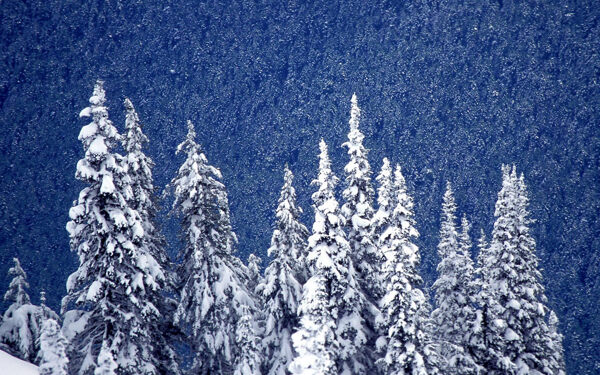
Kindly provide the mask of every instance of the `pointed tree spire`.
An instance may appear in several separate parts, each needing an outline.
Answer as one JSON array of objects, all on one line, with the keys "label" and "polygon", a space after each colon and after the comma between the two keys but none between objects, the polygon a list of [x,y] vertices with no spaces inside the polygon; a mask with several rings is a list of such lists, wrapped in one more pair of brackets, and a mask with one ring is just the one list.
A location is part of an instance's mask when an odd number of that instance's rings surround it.
[{"label": "pointed tree spire", "polygon": [[228,201],[225,187],[221,181],[221,172],[209,164],[206,157],[196,142],[193,124],[188,121],[188,134],[185,141],[178,146],[177,152],[186,152],[186,159],[170,185],[174,192],[173,212],[180,215],[183,245],[180,255],[182,262],[180,272],[181,284],[179,288],[181,294],[175,314],[175,321],[190,338],[194,356],[191,372],[200,374],[213,373],[223,373],[235,366],[235,358],[241,358],[235,335],[237,322],[242,316],[242,308],[249,308],[252,314],[255,310],[254,296],[247,288],[247,270],[239,258],[233,255],[237,239],[231,227]]},{"label": "pointed tree spire", "polygon": [[475,308],[477,288],[474,279],[474,268],[470,253],[472,245],[469,234],[470,226],[465,216],[462,220],[462,232],[458,233],[456,227],[456,212],[457,208],[450,183],[448,182],[442,205],[442,215],[438,253],[441,259],[437,268],[439,276],[433,286],[437,308],[432,313],[432,319],[436,328],[436,339],[439,350],[439,358],[444,362],[442,366],[450,374],[478,374],[480,369],[473,354],[472,346],[476,343],[477,325],[477,314]]},{"label": "pointed tree spire", "polygon": [[382,357],[379,362],[385,373],[396,374],[429,374],[433,369],[434,357],[429,347],[431,339],[429,329],[429,307],[426,296],[420,288],[422,281],[418,273],[420,259],[418,248],[413,242],[418,236],[415,224],[412,198],[408,195],[405,180],[398,165],[394,174],[394,184],[393,209],[389,224],[384,230],[379,239],[379,245],[385,258],[382,270],[385,294],[380,303],[382,315],[380,326],[383,336],[379,338],[377,345]]},{"label": "pointed tree spire", "polygon": [[263,282],[257,286],[257,292],[264,302],[265,318],[265,330],[263,336],[263,344],[266,369],[266,375],[286,375],[288,367],[296,354],[293,348],[291,336],[299,325],[298,312],[299,303],[302,297],[302,282],[306,279],[308,272],[306,265],[306,241],[308,232],[305,226],[299,222],[300,207],[296,206],[295,192],[292,185],[293,175],[286,164],[284,171],[284,183],[282,188],[276,213],[276,228],[273,233],[268,253],[272,260],[265,272]]}]

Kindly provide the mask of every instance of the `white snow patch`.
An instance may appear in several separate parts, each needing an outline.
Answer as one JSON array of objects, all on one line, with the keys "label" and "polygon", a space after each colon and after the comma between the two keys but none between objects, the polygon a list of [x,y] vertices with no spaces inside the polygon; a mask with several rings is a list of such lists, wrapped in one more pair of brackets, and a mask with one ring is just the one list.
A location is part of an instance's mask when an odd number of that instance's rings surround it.
[{"label": "white snow patch", "polygon": [[3,374],[18,375],[39,375],[38,367],[30,363],[14,357],[9,354],[5,352],[0,350],[0,368]]},{"label": "white snow patch", "polygon": [[104,137],[98,135],[90,145],[87,151],[95,155],[100,155],[105,154],[109,151],[104,141]]},{"label": "white snow patch", "polygon": [[90,286],[88,290],[88,292],[86,296],[86,300],[93,301],[94,301],[102,286],[101,282],[97,280],[95,280]]},{"label": "white snow patch", "polygon": [[115,190],[115,186],[113,182],[113,176],[108,174],[103,176],[100,192],[104,194],[110,194],[114,192]]},{"label": "white snow patch", "polygon": [[86,107],[80,112],[79,117],[89,117],[91,114],[91,107]]}]

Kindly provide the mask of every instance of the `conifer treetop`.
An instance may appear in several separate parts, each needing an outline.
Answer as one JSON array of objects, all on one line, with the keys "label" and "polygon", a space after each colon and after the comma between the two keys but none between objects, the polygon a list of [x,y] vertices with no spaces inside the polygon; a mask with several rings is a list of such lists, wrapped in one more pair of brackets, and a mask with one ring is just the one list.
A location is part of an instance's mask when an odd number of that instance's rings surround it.
[{"label": "conifer treetop", "polygon": [[13,257],[14,266],[9,269],[8,274],[14,277],[13,278],[7,291],[4,296],[4,301],[12,301],[14,306],[11,310],[15,309],[23,305],[30,303],[30,298],[26,290],[29,286],[29,283],[27,281],[27,276],[25,272],[21,266],[20,262],[18,258]]},{"label": "conifer treetop", "polygon": [[440,241],[438,245],[438,253],[441,258],[447,257],[458,250],[458,235],[456,227],[456,213],[457,207],[455,202],[451,183],[448,181],[446,185],[446,191],[443,198],[441,227],[440,232]]},{"label": "conifer treetop", "polygon": [[126,118],[125,127],[127,130],[127,134],[124,140],[124,148],[128,153],[141,152],[143,145],[149,142],[147,136],[143,132],[139,117],[130,99],[125,97],[124,104],[126,111]]},{"label": "conifer treetop", "polygon": [[377,201],[380,208],[389,208],[394,204],[393,189],[392,168],[388,158],[384,156],[380,174],[376,177],[376,181],[379,183],[378,192],[378,196]]},{"label": "conifer treetop", "polygon": [[177,146],[176,154],[179,154],[181,152],[185,152],[189,155],[187,156],[192,155],[200,151],[200,148],[195,139],[196,137],[196,132],[192,121],[188,120],[187,122],[188,132],[184,141]]},{"label": "conifer treetop", "polygon": [[[99,79],[95,84],[92,97],[89,100],[90,106],[83,109],[80,113],[80,117],[87,117],[92,116],[92,122],[81,129],[78,138],[83,143],[86,154],[86,160],[90,163],[101,163],[110,153],[110,149],[115,148],[120,140],[120,136],[117,130],[113,125],[108,116],[108,110],[105,105],[106,99],[105,97],[104,82]],[[84,174],[82,177],[86,180]]]},{"label": "conifer treetop", "polygon": [[350,118],[349,122],[351,130],[358,130],[359,120],[360,122],[360,116],[361,112],[359,107],[356,93],[353,93],[353,94],[351,98],[351,103]]},{"label": "conifer treetop", "polygon": [[[335,188],[339,180],[333,173],[331,169],[331,163],[329,158],[327,145],[322,138],[319,145],[320,150],[319,159],[319,173],[317,178],[310,183],[318,186],[318,189],[312,196],[313,201],[318,205],[323,204],[332,199],[335,200],[334,193]],[[336,209],[337,207],[337,200],[336,202]]]}]

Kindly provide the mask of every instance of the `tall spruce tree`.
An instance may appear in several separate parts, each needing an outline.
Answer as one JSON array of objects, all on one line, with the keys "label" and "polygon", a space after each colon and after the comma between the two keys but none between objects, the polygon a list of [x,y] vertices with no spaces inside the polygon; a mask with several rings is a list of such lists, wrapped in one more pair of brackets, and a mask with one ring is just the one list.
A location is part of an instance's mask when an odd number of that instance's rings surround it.
[{"label": "tall spruce tree", "polygon": [[293,179],[293,174],[286,165],[284,172],[284,183],[282,188],[276,213],[277,220],[268,254],[273,259],[265,271],[263,282],[257,286],[257,292],[263,299],[266,318],[263,341],[266,375],[286,375],[288,367],[295,355],[291,335],[299,324],[298,313],[298,308],[302,295],[302,281],[307,275],[304,252],[306,247],[307,229],[298,219],[302,211],[296,204],[296,198],[295,191],[292,185]]},{"label": "tall spruce tree", "polygon": [[188,133],[185,141],[178,146],[177,153],[186,153],[186,159],[171,184],[175,197],[173,211],[180,214],[183,246],[180,256],[182,260],[181,271],[181,296],[175,315],[175,321],[191,337],[191,344],[194,355],[191,374],[227,374],[234,370],[235,360],[240,354],[235,335],[237,321],[242,317],[243,309],[255,310],[253,295],[247,289],[247,271],[240,260],[233,253],[237,239],[231,228],[228,202],[225,186],[219,181],[222,177],[218,169],[208,164],[206,157],[195,140],[195,132],[193,124],[188,120]]},{"label": "tall spruce tree", "polygon": [[380,322],[380,329],[385,335],[378,340],[377,346],[383,357],[378,361],[385,373],[395,375],[400,374],[423,375],[435,373],[435,354],[430,346],[431,344],[429,314],[429,306],[426,296],[420,288],[422,280],[418,273],[420,258],[418,248],[413,242],[418,236],[415,224],[412,198],[408,195],[405,180],[398,165],[394,173],[393,212],[388,225],[379,237],[379,245],[385,258],[382,270],[385,294],[380,303],[382,318]]},{"label": "tall spruce tree", "polygon": [[[369,151],[363,146],[364,134],[359,130],[360,114],[356,94],[352,94],[349,126],[348,141],[342,144],[348,149],[349,160],[344,169],[346,176],[346,187],[343,192],[344,203],[341,209],[341,214],[345,220],[348,242],[351,250],[350,256],[354,263],[357,273],[357,278],[361,287],[373,303],[381,293],[376,270],[378,266],[379,259],[373,238],[372,219],[374,213],[373,204],[374,191],[371,185],[371,171],[367,156]],[[366,316],[367,321],[371,322],[374,318]]]},{"label": "tall spruce tree", "polygon": [[303,296],[299,309],[301,317],[299,330],[292,336],[297,355],[290,367],[290,371],[295,374],[353,374],[368,373],[373,367],[370,351],[366,344],[369,333],[361,314],[369,303],[356,282],[356,276],[352,262],[348,254],[350,250],[344,232],[337,201],[334,194],[337,179],[332,172],[326,144],[321,140],[320,149],[319,177],[312,183],[318,186],[318,191],[313,194],[315,217],[312,234],[309,238],[307,259],[312,275],[304,286]]},{"label": "tall spruce tree", "polygon": [[383,296],[385,291],[384,286],[383,275],[380,271],[382,270],[385,257],[382,252],[383,244],[382,239],[384,234],[388,227],[390,227],[393,211],[395,207],[395,191],[393,179],[393,171],[388,158],[384,158],[380,172],[376,178],[378,183],[377,198],[378,208],[373,217],[372,222],[373,237],[377,252],[377,266],[375,274],[378,278],[379,290],[374,296],[378,302]]},{"label": "tall spruce tree", "polygon": [[476,297],[477,291],[474,279],[474,268],[470,253],[472,245],[469,234],[470,226],[465,216],[462,221],[462,233],[458,233],[456,227],[456,206],[451,186],[448,181],[446,192],[443,199],[440,235],[440,241],[438,245],[438,253],[441,260],[437,268],[439,276],[433,286],[437,308],[432,313],[432,319],[435,326],[435,340],[438,344],[439,356],[443,362],[444,373],[451,374],[478,374],[480,370],[475,358],[473,348],[478,342],[478,327],[476,307]]},{"label": "tall spruce tree", "polygon": [[148,297],[161,314],[154,314],[149,322],[151,336],[155,351],[153,354],[157,360],[158,372],[162,374],[178,374],[179,370],[174,349],[171,342],[176,333],[172,322],[175,303],[173,299],[174,275],[169,257],[166,252],[166,242],[156,223],[157,201],[153,179],[154,161],[142,150],[149,141],[143,130],[139,117],[130,99],[126,98],[124,104],[126,111],[126,118],[125,127],[127,132],[123,138],[123,146],[127,154],[125,158],[131,183],[132,192],[130,206],[138,212],[144,232],[141,241],[156,261],[159,267],[153,270],[157,288],[147,289]]},{"label": "tall spruce tree", "polygon": [[79,137],[86,155],[77,164],[76,178],[88,184],[82,191],[69,212],[71,220],[67,225],[73,251],[77,252],[79,259],[79,267],[67,280],[67,295],[63,300],[63,311],[75,308],[85,312],[72,342],[70,367],[72,373],[87,374],[156,374],[158,362],[153,355],[154,350],[148,323],[157,319],[158,312],[151,300],[149,292],[159,287],[158,281],[163,278],[159,265],[144,242],[144,227],[139,214],[131,205],[133,198],[132,183],[125,158],[112,150],[118,146],[121,137],[108,117],[102,80],[95,85],[90,105],[80,113],[81,117],[92,116],[92,122],[82,128]]},{"label": "tall spruce tree", "polygon": [[68,360],[66,352],[67,352],[68,342],[62,333],[56,320],[50,318],[43,322],[41,337],[40,338],[40,355],[41,359],[39,369],[39,375],[68,375]]},{"label": "tall spruce tree", "polygon": [[531,222],[528,211],[528,201],[524,179],[517,176],[515,167],[503,166],[503,181],[496,205],[494,225],[491,244],[481,256],[483,290],[487,293],[486,309],[485,310],[487,325],[484,333],[488,350],[485,357],[486,370],[490,374],[521,374],[528,373],[557,374],[561,366],[554,361],[556,349],[551,348],[551,330],[547,323],[549,310],[545,305],[546,299],[541,281],[541,275],[538,269],[538,259],[535,254],[536,244],[528,229]]}]

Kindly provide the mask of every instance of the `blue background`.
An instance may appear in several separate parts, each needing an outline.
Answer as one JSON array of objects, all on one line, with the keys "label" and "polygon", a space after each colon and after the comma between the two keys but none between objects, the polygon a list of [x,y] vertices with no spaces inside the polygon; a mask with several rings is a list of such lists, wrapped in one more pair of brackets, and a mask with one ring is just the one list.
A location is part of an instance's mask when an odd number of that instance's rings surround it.
[{"label": "blue background", "polygon": [[[599,6],[596,1],[372,1],[226,1],[26,1],[4,0],[0,5],[0,291],[8,286],[7,272],[13,256],[19,256],[29,276],[33,301],[44,287],[52,307],[58,308],[67,277],[77,265],[76,255],[70,252],[65,228],[68,210],[83,185],[74,179],[75,166],[83,151],[76,135],[86,122],[78,118],[97,78],[105,79],[111,118],[122,132],[124,123],[123,98],[129,96],[137,108],[151,142],[147,151],[156,161],[156,185],[161,189],[174,175],[182,160],[173,151],[185,135],[185,120],[192,119],[210,162],[222,169],[230,197],[233,225],[240,239],[239,252],[243,259],[252,251],[266,258],[285,161],[293,169],[306,224],[311,224],[310,181],[316,174],[318,140],[322,137],[329,143],[336,173],[340,176],[347,156],[340,146],[346,139],[350,95],[356,91],[363,114],[361,125],[375,173],[384,155],[401,164],[415,198],[424,276],[429,286],[435,278],[436,244],[442,194],[446,179],[454,183],[459,208],[474,222],[473,237],[483,228],[490,235],[502,163],[516,163],[529,184],[533,225],[550,305],[560,316],[570,374],[597,374],[600,370],[600,277],[600,54]],[[163,220],[172,251],[177,249],[176,219]]]}]

